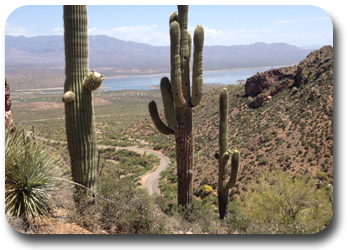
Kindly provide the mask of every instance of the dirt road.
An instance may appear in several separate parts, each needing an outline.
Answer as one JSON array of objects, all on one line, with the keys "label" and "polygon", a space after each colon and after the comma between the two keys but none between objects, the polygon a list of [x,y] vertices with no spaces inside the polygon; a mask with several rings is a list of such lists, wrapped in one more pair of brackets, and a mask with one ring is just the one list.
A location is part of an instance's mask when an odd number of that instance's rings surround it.
[{"label": "dirt road", "polygon": [[[129,147],[114,147],[117,149],[126,149],[142,153],[146,151],[148,155],[149,154],[152,154],[158,157],[161,161],[159,167],[151,175],[147,175],[149,176],[145,182],[145,187],[149,194],[160,194],[158,186],[158,184],[160,177],[160,172],[164,171],[169,166],[170,160],[170,159],[162,154],[152,150],[148,149],[140,148],[133,146]],[[110,147],[112,146],[104,145],[97,145],[98,148],[103,148]],[[42,137],[36,136],[37,139],[48,141],[48,140]],[[27,136],[31,135],[31,131],[26,131],[27,135]],[[57,141],[51,140],[51,142],[59,142]],[[65,143],[67,142],[63,142],[61,143]]]}]

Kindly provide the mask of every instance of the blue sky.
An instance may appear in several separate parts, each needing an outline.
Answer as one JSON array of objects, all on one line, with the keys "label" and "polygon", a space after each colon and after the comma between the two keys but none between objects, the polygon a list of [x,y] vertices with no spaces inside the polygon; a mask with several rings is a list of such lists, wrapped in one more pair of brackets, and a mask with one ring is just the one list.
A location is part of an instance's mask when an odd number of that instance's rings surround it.
[{"label": "blue sky", "polygon": [[[205,29],[205,45],[245,45],[257,42],[273,43],[282,42],[298,46],[317,44],[322,45],[333,45],[333,28],[332,21],[328,13],[319,7],[308,5],[204,5],[191,5],[189,12],[189,29],[192,34],[196,24],[201,24]],[[89,23],[89,35],[99,35],[103,34],[124,40],[165,46],[169,45],[168,20],[170,13],[177,10],[176,5],[132,5],[128,6],[120,5],[88,5]],[[26,5],[18,8],[11,12],[6,21],[5,30],[5,35],[23,35],[28,37],[43,35],[63,35],[63,10],[62,5]]]}]

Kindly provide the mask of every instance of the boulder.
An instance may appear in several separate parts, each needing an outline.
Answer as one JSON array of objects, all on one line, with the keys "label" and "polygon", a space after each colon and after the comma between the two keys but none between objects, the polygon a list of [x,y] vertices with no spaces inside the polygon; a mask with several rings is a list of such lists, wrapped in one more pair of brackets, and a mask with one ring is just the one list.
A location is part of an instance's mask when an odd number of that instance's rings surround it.
[{"label": "boulder", "polygon": [[14,124],[13,116],[11,110],[11,103],[10,92],[10,88],[8,83],[6,79],[5,80],[5,125],[7,127],[5,128],[10,127],[10,133],[13,134],[16,130],[16,128]]},{"label": "boulder", "polygon": [[249,103],[249,107],[253,108],[257,108],[265,105],[266,104],[271,102],[272,100],[272,95],[271,97],[270,93],[266,92],[267,93],[262,93],[257,96],[254,100]]}]

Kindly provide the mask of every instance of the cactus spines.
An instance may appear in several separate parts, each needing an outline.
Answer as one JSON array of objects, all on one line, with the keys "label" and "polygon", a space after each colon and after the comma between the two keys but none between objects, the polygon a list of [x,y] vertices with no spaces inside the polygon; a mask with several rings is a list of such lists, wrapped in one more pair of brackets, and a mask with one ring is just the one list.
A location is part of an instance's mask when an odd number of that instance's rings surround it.
[{"label": "cactus spines", "polygon": [[68,103],[73,102],[75,99],[75,94],[71,91],[67,91],[64,95],[62,101]]},{"label": "cactus spines", "polygon": [[190,34],[187,30],[188,22],[188,14],[189,6],[178,6],[178,13],[174,12],[170,15],[169,23],[171,50],[170,56],[171,66],[171,79],[162,78],[161,83],[161,89],[164,107],[165,118],[167,122],[168,127],[160,120],[155,101],[149,102],[149,111],[152,119],[155,125],[162,134],[174,134],[176,141],[176,154],[178,181],[178,204],[187,206],[192,204],[193,192],[193,144],[192,121],[192,108],[199,104],[202,91],[203,78],[202,75],[202,54],[204,42],[204,32],[203,28],[197,28],[195,32],[195,58],[193,68],[194,75],[193,77],[192,96],[191,98],[190,70],[192,39]]},{"label": "cactus spines", "polygon": [[100,87],[101,84],[104,79],[102,74],[96,72],[95,73],[93,69],[92,72],[88,74],[87,75],[84,80],[83,84],[86,89],[90,91],[93,91]]},{"label": "cactus spines", "polygon": [[[237,178],[239,166],[239,152],[236,148],[233,152],[227,149],[228,139],[227,140],[228,122],[227,114],[228,112],[228,92],[226,88],[222,88],[220,95],[219,106],[220,111],[219,134],[219,170],[218,191],[219,209],[220,219],[224,219],[228,214],[229,194],[229,188],[231,188],[235,185]],[[231,156],[231,172],[230,179],[228,179],[228,169],[227,164]]]},{"label": "cactus spines", "polygon": [[74,102],[65,102],[65,117],[67,140],[73,179],[76,182],[90,189],[95,189],[95,180],[97,167],[96,150],[95,120],[92,99],[92,92],[87,90],[83,85],[85,77],[89,74],[88,61],[89,46],[88,43],[88,18],[86,5],[70,5],[63,8],[64,28],[65,58],[66,65],[65,69],[66,79],[64,85],[64,93],[71,92],[75,94]]}]

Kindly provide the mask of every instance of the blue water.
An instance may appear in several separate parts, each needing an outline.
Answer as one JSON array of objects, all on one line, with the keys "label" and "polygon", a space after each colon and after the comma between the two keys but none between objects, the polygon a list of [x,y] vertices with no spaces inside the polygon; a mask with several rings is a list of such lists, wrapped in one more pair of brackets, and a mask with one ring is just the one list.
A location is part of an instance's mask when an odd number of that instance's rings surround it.
[{"label": "blue water", "polygon": [[[161,78],[164,76],[170,78],[170,74],[166,75],[146,76],[128,76],[121,78],[117,78],[105,79],[101,85],[107,87],[106,91],[111,90],[122,90],[127,89],[146,90],[150,90],[150,86],[159,86]],[[245,80],[250,77],[254,75],[258,72],[263,72],[268,70],[271,68],[256,68],[254,69],[231,70],[223,71],[207,71],[203,72],[204,84],[234,84],[238,84],[234,81],[241,80]],[[50,89],[46,90],[40,90],[45,93],[58,92],[63,92],[63,89]]]},{"label": "blue water", "polygon": [[[102,85],[108,88],[105,90],[121,90],[126,89],[149,90],[151,86],[159,86],[160,80],[163,76],[170,78],[170,75],[166,75],[149,76],[128,76],[124,78],[117,78],[107,79],[103,81]],[[211,84],[215,83],[220,84],[238,84],[234,81],[241,80],[245,80],[258,72],[263,72],[268,70],[271,68],[256,68],[254,69],[231,70],[225,71],[207,71],[203,72],[204,84]]]},{"label": "blue water", "polygon": [[63,94],[63,89],[51,89],[47,90],[41,90],[41,92],[46,93],[51,93],[62,92]]}]

